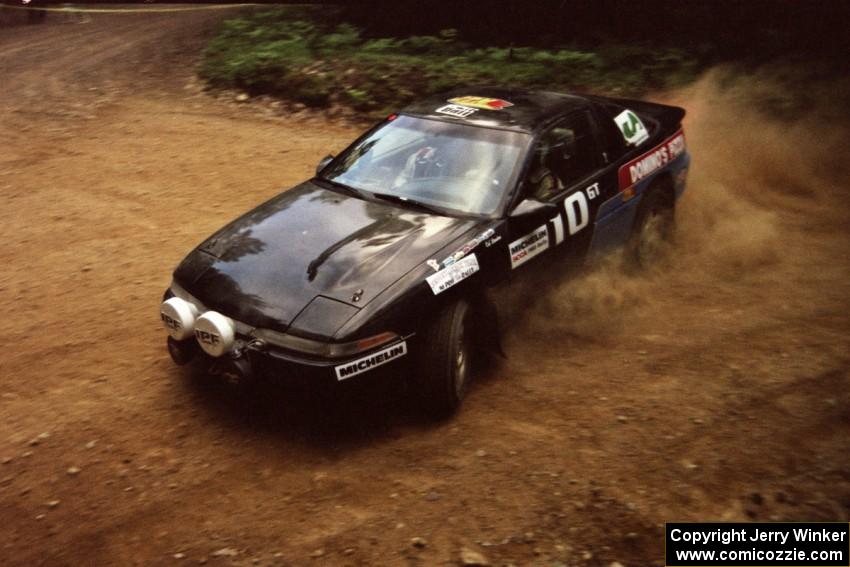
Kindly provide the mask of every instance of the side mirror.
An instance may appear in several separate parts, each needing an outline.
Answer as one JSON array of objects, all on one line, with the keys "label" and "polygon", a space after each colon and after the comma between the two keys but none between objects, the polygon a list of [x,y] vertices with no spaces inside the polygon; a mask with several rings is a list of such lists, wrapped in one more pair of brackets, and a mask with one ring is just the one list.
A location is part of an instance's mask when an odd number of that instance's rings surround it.
[{"label": "side mirror", "polygon": [[509,218],[521,218],[526,217],[540,213],[547,212],[554,214],[558,209],[557,205],[553,203],[545,202],[530,198],[526,198],[519,203],[509,214]]},{"label": "side mirror", "polygon": [[316,175],[318,176],[321,172],[334,158],[334,155],[329,154],[322,158],[319,162],[316,168]]}]

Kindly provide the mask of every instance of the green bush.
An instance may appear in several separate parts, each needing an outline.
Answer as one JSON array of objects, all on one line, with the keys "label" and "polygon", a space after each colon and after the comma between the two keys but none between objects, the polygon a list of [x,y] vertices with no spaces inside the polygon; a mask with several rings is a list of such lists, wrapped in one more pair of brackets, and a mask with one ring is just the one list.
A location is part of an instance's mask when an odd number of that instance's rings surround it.
[{"label": "green bush", "polygon": [[392,111],[418,97],[464,85],[495,84],[556,90],[590,90],[637,96],[644,90],[682,83],[692,79],[697,71],[696,59],[681,50],[651,48],[638,45],[607,44],[591,49],[574,46],[546,49],[527,47],[473,47],[461,41],[455,30],[444,30],[435,36],[415,36],[404,38],[364,38],[362,31],[349,23],[328,21],[323,12],[307,8],[280,7],[226,21],[204,51],[198,74],[212,87],[237,88],[253,94],[268,94],[314,106],[324,106],[334,103],[347,105],[362,113],[379,114]]}]

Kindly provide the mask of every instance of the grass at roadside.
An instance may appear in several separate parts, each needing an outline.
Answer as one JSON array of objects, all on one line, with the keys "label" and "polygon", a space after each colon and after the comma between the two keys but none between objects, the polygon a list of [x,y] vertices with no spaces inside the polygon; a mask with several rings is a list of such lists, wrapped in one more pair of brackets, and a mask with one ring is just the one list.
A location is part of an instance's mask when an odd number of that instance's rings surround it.
[{"label": "grass at roadside", "polygon": [[359,28],[338,19],[319,17],[309,10],[283,7],[245,15],[226,21],[205,50],[199,74],[212,87],[241,89],[253,95],[266,94],[316,107],[339,105],[350,107],[362,113],[378,115],[397,108],[420,96],[462,85],[492,84],[560,90],[588,91],[624,95],[639,95],[645,91],[683,84],[694,78],[699,70],[696,57],[680,49],[609,43],[591,48],[569,45],[546,48],[532,47],[480,46],[469,44],[453,30],[445,30],[436,35],[403,37],[365,37]]}]

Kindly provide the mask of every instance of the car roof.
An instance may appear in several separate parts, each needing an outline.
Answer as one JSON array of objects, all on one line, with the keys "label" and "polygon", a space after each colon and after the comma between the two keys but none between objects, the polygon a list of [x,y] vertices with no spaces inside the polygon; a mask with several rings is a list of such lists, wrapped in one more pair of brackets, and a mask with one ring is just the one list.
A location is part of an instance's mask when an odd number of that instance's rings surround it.
[{"label": "car roof", "polygon": [[[588,107],[590,103],[589,99],[584,97],[548,91],[494,87],[471,87],[456,89],[421,99],[400,111],[404,114],[447,121],[455,121],[480,126],[531,132],[554,117],[571,111]],[[445,108],[449,106],[462,108]]]}]

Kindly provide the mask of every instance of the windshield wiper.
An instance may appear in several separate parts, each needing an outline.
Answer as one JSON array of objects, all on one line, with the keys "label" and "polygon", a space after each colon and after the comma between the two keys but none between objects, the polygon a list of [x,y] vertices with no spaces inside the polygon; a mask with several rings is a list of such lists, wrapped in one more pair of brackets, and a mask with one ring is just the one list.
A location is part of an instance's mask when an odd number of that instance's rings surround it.
[{"label": "windshield wiper", "polygon": [[364,198],[364,194],[359,190],[334,180],[329,179],[322,177],[317,177],[313,180],[319,181],[326,184],[350,194],[360,198]]},{"label": "windshield wiper", "polygon": [[373,196],[380,199],[400,204],[407,207],[414,208],[441,215],[447,214],[441,209],[416,200],[394,194],[384,193],[373,193]]}]

